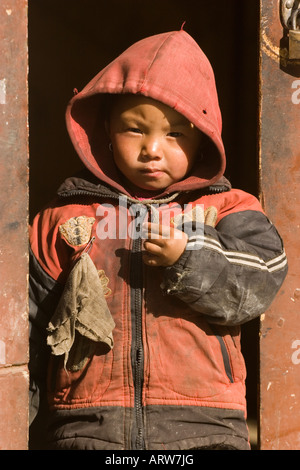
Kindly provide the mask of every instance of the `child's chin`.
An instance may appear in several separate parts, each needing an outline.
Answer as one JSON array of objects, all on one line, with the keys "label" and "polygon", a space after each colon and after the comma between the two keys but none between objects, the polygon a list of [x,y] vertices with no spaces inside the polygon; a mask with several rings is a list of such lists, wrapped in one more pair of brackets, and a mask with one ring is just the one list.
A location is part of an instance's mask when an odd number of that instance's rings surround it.
[{"label": "child's chin", "polygon": [[146,186],[140,187],[140,190],[144,191],[153,192],[162,192],[165,188],[165,186],[148,186],[144,185]]},{"label": "child's chin", "polygon": [[151,182],[142,182],[144,183],[139,182],[139,186],[141,190],[142,189],[146,191],[162,191],[171,184],[171,183],[164,181],[158,182],[160,181],[155,181]]},{"label": "child's chin", "polygon": [[132,191],[141,192],[150,192],[157,193],[162,192],[166,189],[165,188],[169,186],[168,184],[163,184],[166,182],[161,182],[155,181],[157,182],[133,181],[127,180],[128,186]]}]

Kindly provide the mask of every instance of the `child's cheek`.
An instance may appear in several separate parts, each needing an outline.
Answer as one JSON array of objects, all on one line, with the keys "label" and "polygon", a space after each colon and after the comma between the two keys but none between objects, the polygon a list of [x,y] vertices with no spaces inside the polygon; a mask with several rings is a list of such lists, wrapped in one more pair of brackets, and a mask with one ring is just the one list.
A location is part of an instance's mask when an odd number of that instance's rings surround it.
[{"label": "child's cheek", "polygon": [[122,134],[120,134],[115,136],[115,138],[113,142],[113,146],[114,154],[118,155],[121,159],[127,160],[131,158],[136,155],[139,151],[140,146],[137,138]]},{"label": "child's cheek", "polygon": [[186,154],[180,149],[172,152],[172,158],[169,158],[169,163],[172,170],[172,175],[175,179],[179,181],[180,180],[184,177],[191,167],[192,163],[190,165],[190,162]]}]

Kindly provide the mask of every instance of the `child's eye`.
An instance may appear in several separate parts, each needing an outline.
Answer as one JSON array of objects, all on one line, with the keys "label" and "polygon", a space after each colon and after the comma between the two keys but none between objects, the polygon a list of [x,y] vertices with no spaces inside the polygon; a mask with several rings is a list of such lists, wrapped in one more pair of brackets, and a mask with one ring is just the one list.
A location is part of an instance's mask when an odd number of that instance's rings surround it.
[{"label": "child's eye", "polygon": [[136,133],[139,134],[143,132],[138,128],[130,127],[132,128],[128,128],[127,131],[130,132]]},{"label": "child's eye", "polygon": [[182,136],[183,134],[180,132],[171,132],[167,135],[174,138],[178,138]]}]

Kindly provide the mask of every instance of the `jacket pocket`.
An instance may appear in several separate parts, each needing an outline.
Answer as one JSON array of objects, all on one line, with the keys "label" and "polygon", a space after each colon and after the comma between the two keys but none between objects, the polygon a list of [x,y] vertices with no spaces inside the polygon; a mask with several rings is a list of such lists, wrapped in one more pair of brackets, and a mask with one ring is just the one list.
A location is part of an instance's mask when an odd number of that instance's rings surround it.
[{"label": "jacket pocket", "polygon": [[215,336],[219,342],[221,348],[222,358],[223,356],[223,361],[225,372],[230,382],[233,383],[234,381],[233,377],[233,373],[230,360],[229,354],[224,340],[222,336],[216,334]]},{"label": "jacket pocket", "polygon": [[211,328],[219,342],[223,359],[224,369],[229,381],[232,383],[236,381],[240,381],[245,380],[246,375],[246,371],[244,359],[241,351],[240,340],[240,327],[234,327],[230,328],[224,326],[210,325]]},{"label": "jacket pocket", "polygon": [[88,403],[92,403],[99,400],[105,392],[109,385],[111,380],[113,354],[111,349],[108,353],[104,344],[97,344],[93,353],[82,365],[81,369],[68,368],[64,363],[64,357],[51,356],[48,372],[48,398],[51,406],[76,405]]},{"label": "jacket pocket", "polygon": [[[167,390],[174,392],[188,398],[195,400],[201,399],[205,400],[222,394],[234,379],[233,373],[229,367],[230,359],[226,346],[222,338],[218,339],[207,324],[195,313],[184,318],[175,318],[161,319],[155,322],[155,326],[148,334],[147,342],[149,349],[149,374],[147,370],[147,379],[149,383],[149,389],[162,391],[158,393],[167,395]],[[227,370],[230,377],[224,372],[224,358],[227,365]]]}]

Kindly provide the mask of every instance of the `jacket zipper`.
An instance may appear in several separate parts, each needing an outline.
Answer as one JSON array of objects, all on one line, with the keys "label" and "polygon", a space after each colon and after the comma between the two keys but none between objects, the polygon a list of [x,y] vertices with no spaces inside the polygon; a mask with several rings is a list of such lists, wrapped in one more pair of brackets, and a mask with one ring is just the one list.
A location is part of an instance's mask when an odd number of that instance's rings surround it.
[{"label": "jacket zipper", "polygon": [[144,424],[142,398],[143,385],[144,367],[144,353],[142,335],[142,292],[143,288],[141,239],[139,238],[133,241],[131,260],[131,304],[132,334],[131,356],[134,386],[134,410],[131,445],[134,450],[141,450],[145,449],[144,438]]},{"label": "jacket zipper", "polygon": [[233,374],[230,362],[230,360],[226,345],[224,340],[223,337],[215,333],[215,335],[220,344],[223,361],[224,366],[227,377],[229,379],[230,383],[234,383]]},{"label": "jacket zipper", "polygon": [[234,376],[231,364],[229,353],[226,346],[225,341],[222,335],[220,335],[217,327],[218,326],[211,323],[210,328],[212,332],[218,341],[220,346],[225,372],[230,382],[230,383],[234,383]]}]

